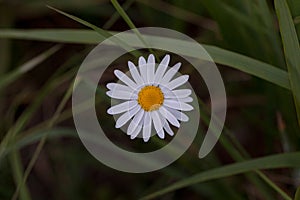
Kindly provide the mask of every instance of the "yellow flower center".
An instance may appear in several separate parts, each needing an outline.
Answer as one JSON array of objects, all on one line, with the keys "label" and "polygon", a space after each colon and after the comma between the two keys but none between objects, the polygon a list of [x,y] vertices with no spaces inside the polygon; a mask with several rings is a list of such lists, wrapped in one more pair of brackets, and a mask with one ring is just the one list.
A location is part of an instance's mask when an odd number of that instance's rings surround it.
[{"label": "yellow flower center", "polygon": [[162,92],[160,88],[155,86],[144,86],[146,87],[142,88],[138,94],[138,102],[143,109],[148,112],[149,111],[157,110],[163,103],[164,99],[163,93]]}]

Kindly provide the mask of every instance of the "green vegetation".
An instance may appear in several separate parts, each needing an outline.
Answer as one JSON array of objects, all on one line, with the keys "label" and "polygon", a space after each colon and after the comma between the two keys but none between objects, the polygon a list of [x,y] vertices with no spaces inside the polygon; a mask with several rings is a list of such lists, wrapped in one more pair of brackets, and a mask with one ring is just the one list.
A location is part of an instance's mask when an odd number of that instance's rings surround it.
[{"label": "green vegetation", "polygon": [[[212,0],[186,1],[182,0],[154,1],[143,0],[111,1],[77,1],[71,0],[63,1],[49,0],[46,6],[42,1],[33,0],[26,2],[12,2],[0,1],[0,112],[1,116],[0,127],[0,199],[182,199],[253,199],[272,200],[276,199],[299,200],[300,169],[300,49],[299,45],[300,29],[300,4],[298,0]],[[162,170],[144,174],[128,174],[111,169],[99,162],[86,151],[77,134],[72,120],[71,99],[74,80],[77,70],[85,57],[95,45],[116,33],[133,28],[146,26],[170,28],[186,34],[201,43],[217,64],[224,80],[228,99],[228,109],[225,127],[217,146],[205,159],[198,159],[197,154],[210,119],[209,98],[205,85],[200,76],[192,70],[187,62],[182,68],[183,72],[191,75],[190,84],[196,87],[201,113],[200,129],[193,144],[179,160]],[[113,117],[102,115],[100,122],[105,128],[108,137],[119,146],[137,152],[143,152],[157,149],[168,142],[154,138],[146,145],[139,139],[132,141],[122,131],[114,129]],[[158,58],[162,58],[165,52],[152,49],[132,52],[117,59],[100,80],[96,108],[103,114],[111,102],[105,94],[105,83],[115,80],[111,70],[115,65],[125,70],[128,59],[136,62],[139,55],[146,55],[150,52],[155,53]],[[142,35],[134,31],[143,42],[143,37],[154,37],[164,43],[172,42],[181,47],[185,55],[195,57],[195,49],[187,42],[170,38]],[[121,44],[126,50],[131,50],[128,44],[139,44],[132,33],[127,35],[126,43]]]}]

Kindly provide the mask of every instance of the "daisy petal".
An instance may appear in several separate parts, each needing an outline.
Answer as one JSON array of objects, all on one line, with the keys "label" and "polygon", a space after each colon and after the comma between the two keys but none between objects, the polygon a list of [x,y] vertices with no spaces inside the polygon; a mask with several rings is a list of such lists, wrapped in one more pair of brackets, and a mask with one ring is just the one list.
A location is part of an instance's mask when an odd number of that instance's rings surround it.
[{"label": "daisy petal", "polygon": [[167,123],[166,119],[164,119],[164,123],[163,127],[166,132],[171,136],[175,135],[174,134],[174,133],[170,127],[168,121]]},{"label": "daisy petal", "polygon": [[175,100],[165,100],[163,104],[164,106],[178,110],[186,111],[190,111],[193,110],[193,107],[190,105],[186,103]]},{"label": "daisy petal", "polygon": [[153,84],[154,80],[155,63],[155,58],[153,54],[150,54],[148,58],[147,65],[147,79],[149,84]]},{"label": "daisy petal", "polygon": [[140,126],[139,124],[137,127],[130,136],[131,139],[135,139],[140,132],[142,128],[141,124]]},{"label": "daisy petal", "polygon": [[149,112],[145,112],[144,119],[143,132],[143,136],[144,142],[148,142],[150,138],[151,134],[151,127],[152,121],[151,116]]},{"label": "daisy petal", "polygon": [[183,102],[192,102],[193,100],[193,98],[191,97],[185,97],[187,98],[178,99],[178,101]]},{"label": "daisy petal", "polygon": [[149,82],[147,80],[147,72],[146,63],[147,65],[145,58],[141,56],[140,58],[139,56],[139,62],[138,60],[140,72],[142,78],[144,82],[145,83]]},{"label": "daisy petal", "polygon": [[168,108],[168,109],[177,119],[181,121],[186,122],[189,120],[189,117],[182,112],[179,111],[174,109]]},{"label": "daisy petal", "polygon": [[134,90],[137,88],[137,84],[132,81],[126,74],[119,70],[115,70],[114,73],[119,79],[120,80],[126,84],[127,85]]},{"label": "daisy petal", "polygon": [[136,100],[131,100],[133,101],[127,101],[119,104],[112,107],[107,110],[107,113],[111,115],[118,114],[123,112],[128,111],[130,110],[138,104]]},{"label": "daisy petal", "polygon": [[163,93],[165,99],[172,99],[172,98],[176,99],[177,98],[173,92],[174,91],[167,89],[169,88],[163,87],[161,84],[160,87]]},{"label": "daisy petal", "polygon": [[158,135],[161,139],[164,139],[165,135],[163,129],[163,125],[159,115],[160,115],[157,111],[153,111],[152,110],[151,115],[153,121],[154,127]]},{"label": "daisy petal", "polygon": [[132,110],[131,110],[127,112],[120,116],[116,122],[116,123],[115,127],[118,128],[122,127],[125,124],[142,108],[139,106],[134,107]]},{"label": "daisy petal", "polygon": [[105,86],[110,90],[124,90],[133,92],[133,90],[129,87],[128,86],[116,83],[109,83]]},{"label": "daisy petal", "polygon": [[175,98],[177,99],[181,98],[185,98],[189,96],[191,94],[191,90],[189,89],[180,89],[178,90],[174,90],[170,92],[165,95],[165,98]]},{"label": "daisy petal", "polygon": [[160,115],[159,114],[160,118],[161,122],[162,122],[163,128],[171,137],[172,135],[173,137],[174,133],[170,127],[169,124],[164,116]]},{"label": "daisy petal", "polygon": [[143,83],[142,77],[140,75],[135,65],[130,61],[128,61],[128,66],[131,74],[134,80],[138,85],[142,85]]},{"label": "daisy petal", "polygon": [[142,56],[140,56],[138,62],[139,66],[144,65],[146,65],[146,61],[144,57]]},{"label": "daisy petal", "polygon": [[160,114],[166,118],[171,124],[179,128],[180,126],[179,122],[177,120],[174,116],[174,115],[169,112],[166,108],[163,107],[165,106],[161,106],[159,109]]},{"label": "daisy petal", "polygon": [[126,100],[138,99],[137,98],[137,94],[131,93],[133,92],[125,91],[119,91],[113,90],[115,91],[107,91],[106,93],[109,97],[117,99]]},{"label": "daisy petal", "polygon": [[165,85],[168,89],[172,90],[182,85],[188,81],[189,77],[189,75],[183,75],[173,80]]},{"label": "daisy petal", "polygon": [[154,79],[154,83],[159,83],[161,80],[169,64],[170,59],[170,55],[167,54],[163,59],[159,65],[156,71]]},{"label": "daisy petal", "polygon": [[178,90],[173,90],[173,92],[176,96],[178,98],[184,98],[188,97],[192,93],[190,89],[180,89]]},{"label": "daisy petal", "polygon": [[159,82],[160,83],[163,85],[167,84],[174,76],[178,71],[181,66],[181,63],[179,63],[175,64],[172,68],[170,68]]},{"label": "daisy petal", "polygon": [[127,135],[131,135],[136,129],[142,119],[144,115],[144,110],[142,109],[140,109],[137,114],[136,114],[128,127],[127,131]]}]

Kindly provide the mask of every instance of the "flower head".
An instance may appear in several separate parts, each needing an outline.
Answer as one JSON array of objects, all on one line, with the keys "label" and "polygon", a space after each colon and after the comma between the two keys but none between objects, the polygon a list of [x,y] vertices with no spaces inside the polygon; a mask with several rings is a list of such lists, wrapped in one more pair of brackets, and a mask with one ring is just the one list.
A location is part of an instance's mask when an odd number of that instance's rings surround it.
[{"label": "flower head", "polygon": [[150,54],[147,61],[141,56],[139,59],[137,68],[130,60],[128,63],[129,71],[132,77],[132,79],[120,70],[115,70],[114,73],[118,79],[125,84],[113,83],[106,84],[109,90],[106,95],[116,99],[124,100],[124,102],[116,105],[108,109],[108,114],[114,115],[123,113],[116,122],[116,128],[120,128],[128,122],[130,121],[129,125],[127,129],[127,134],[133,139],[135,139],[141,131],[144,141],[146,142],[150,139],[152,130],[152,123],[157,134],[161,139],[165,139],[165,132],[172,136],[174,135],[169,123],[174,126],[180,128],[180,121],[184,122],[189,120],[188,116],[183,113],[183,111],[189,111],[193,110],[193,107],[186,103],[194,101],[190,96],[192,90],[188,89],[175,89],[186,83],[189,77],[188,75],[182,75],[173,79],[173,78],[178,71],[181,65],[181,62],[176,64],[167,71],[170,59],[170,55],[166,55],[156,69],[154,55]]}]

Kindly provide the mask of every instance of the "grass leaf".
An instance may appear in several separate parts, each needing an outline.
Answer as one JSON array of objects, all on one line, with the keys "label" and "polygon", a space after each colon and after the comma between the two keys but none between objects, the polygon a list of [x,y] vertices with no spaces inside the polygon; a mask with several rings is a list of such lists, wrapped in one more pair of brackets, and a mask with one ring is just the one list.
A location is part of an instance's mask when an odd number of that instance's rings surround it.
[{"label": "grass leaf", "polygon": [[[208,45],[202,45],[208,52],[214,60],[217,63],[225,65],[244,72],[258,77],[271,82],[286,89],[290,89],[290,85],[287,73],[283,70],[277,68],[271,65],[246,56],[233,52],[217,47],[212,46]],[[73,43],[92,44],[96,44],[100,43],[104,39],[100,35],[93,31],[77,29],[44,29],[26,30],[2,29],[0,33],[0,38],[28,39],[33,40],[49,41],[56,42]],[[149,37],[159,39],[163,42],[177,44],[183,48],[185,48],[184,53],[189,56],[193,57],[193,48],[189,42],[182,41],[170,38],[166,38],[155,36],[143,35],[144,39]],[[141,44],[133,39],[135,38],[134,34],[128,34],[126,39],[135,46]],[[111,32],[111,34],[115,34],[115,32]]]},{"label": "grass leaf", "polygon": [[[110,18],[103,26],[104,29],[108,29],[119,19],[120,15],[118,12],[115,12]],[[136,0],[127,0],[122,6],[122,7],[124,10],[124,11],[128,9],[134,2]]]},{"label": "grass leaf", "polygon": [[[20,181],[19,182],[12,199],[13,199],[17,200],[20,192],[21,191],[26,187],[26,183],[27,179],[33,168],[39,156],[42,149],[46,142],[47,138],[48,135],[46,133],[41,139],[38,144],[28,164],[24,173],[24,175]],[[52,128],[55,123],[71,95],[72,95],[73,87],[72,83],[69,88],[65,94],[62,100],[58,106],[50,121],[48,122],[47,127],[48,129]]]},{"label": "grass leaf", "polygon": [[300,188],[299,186],[296,192],[294,200],[300,200]]},{"label": "grass leaf", "polygon": [[16,141],[13,145],[14,146],[8,146],[3,153],[0,158],[0,161],[8,154],[12,151],[14,150],[16,151],[21,149],[26,146],[30,145],[36,142],[37,142],[45,136],[43,135],[48,135],[48,137],[53,139],[63,137],[76,137],[78,136],[75,130],[71,129],[63,128],[54,128],[50,130],[43,130],[43,129],[38,131],[33,134],[29,135],[17,140]]},{"label": "grass leaf", "polygon": [[298,39],[297,35],[293,21],[292,16],[287,3],[286,0],[275,0],[275,7],[277,15],[279,22],[280,29],[284,50],[287,68],[291,87],[294,98],[294,102],[295,104],[298,117],[298,123],[300,127],[300,58],[300,48]]},{"label": "grass leaf", "polygon": [[[117,11],[127,24],[137,36],[142,43],[146,46],[149,46],[145,40],[144,40],[142,35],[136,27],[125,11],[122,7],[118,2],[117,0],[111,0],[111,1],[113,5]],[[152,50],[151,48],[150,51],[150,52],[155,55],[153,51]]]},{"label": "grass leaf", "polygon": [[[24,169],[23,168],[19,151],[15,150],[11,153],[10,157],[10,161],[14,178],[15,179],[15,183],[16,185],[22,181],[23,173]],[[25,186],[20,190],[20,200],[29,200],[31,199],[30,194],[28,190],[27,185],[23,185]]]},{"label": "grass leaf", "polygon": [[260,169],[269,169],[289,167],[300,167],[300,152],[293,152],[295,153],[290,153],[273,155],[241,162],[236,163],[221,167],[202,172],[185,179],[177,182],[163,189],[146,196],[141,199],[152,199],[172,191],[206,181],[218,179],[231,176]]},{"label": "grass leaf", "polygon": [[51,6],[47,5],[48,8],[54,10],[54,11],[59,13],[77,22],[94,30],[102,36],[102,39],[105,39],[111,36],[111,34],[104,30],[88,22],[77,17],[62,11]]},{"label": "grass leaf", "polygon": [[287,74],[285,71],[278,68],[269,64],[263,62],[243,55],[230,51],[221,48],[208,45],[203,45],[204,47],[208,52],[216,63],[222,64],[236,69],[255,76],[273,83],[284,88],[289,89],[290,89],[290,86]]},{"label": "grass leaf", "polygon": [[0,77],[0,90],[8,85],[17,79],[23,74],[27,72],[33,68],[37,66],[52,55],[60,49],[60,45],[57,45],[53,47],[37,56],[28,61],[13,71]]},{"label": "grass leaf", "polygon": [[[88,22],[70,14],[64,12],[60,10],[50,6],[46,6],[49,8],[67,17],[92,29],[97,32],[101,37],[102,35],[102,40],[104,40],[108,38],[110,38],[110,42],[114,43],[121,46],[129,52],[133,51],[134,49],[131,48],[131,46],[127,45],[125,42],[121,41],[117,38],[113,37],[111,37],[112,35],[111,33],[92,24]],[[134,52],[131,52],[136,56],[138,56],[138,54]]]}]

